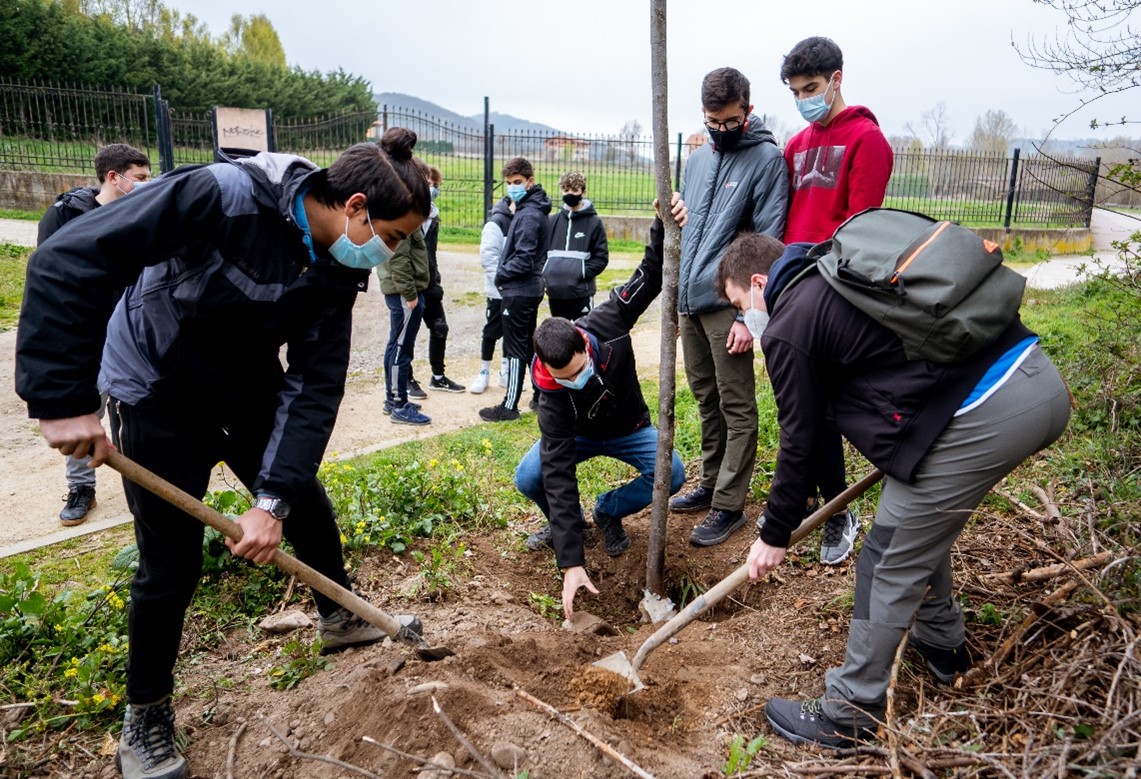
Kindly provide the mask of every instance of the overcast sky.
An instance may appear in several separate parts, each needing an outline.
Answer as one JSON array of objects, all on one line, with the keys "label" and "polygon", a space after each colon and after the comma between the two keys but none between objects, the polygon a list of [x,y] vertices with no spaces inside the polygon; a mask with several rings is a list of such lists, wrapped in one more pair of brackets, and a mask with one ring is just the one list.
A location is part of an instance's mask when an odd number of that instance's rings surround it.
[{"label": "overcast sky", "polygon": [[[493,110],[579,133],[616,133],[627,120],[636,119],[650,132],[649,0],[574,0],[570,2],[455,0],[292,3],[269,4],[262,0],[169,0],[168,5],[198,17],[216,35],[225,29],[232,14],[266,13],[279,33],[289,64],[325,72],[339,67],[370,80],[373,90],[409,93],[465,115],[481,113],[486,94]],[[1027,0],[814,0],[810,2],[670,0],[668,7],[670,133],[700,130],[700,80],[707,71],[730,64],[750,78],[755,112],[775,117],[791,131],[804,125],[778,72],[784,55],[798,41],[813,34],[830,36],[844,49],[845,100],[872,108],[887,135],[902,134],[908,121],[918,126],[922,113],[944,101],[956,145],[966,141],[977,117],[989,109],[1004,109],[1027,135],[1038,138],[1053,128],[1053,119],[1079,105],[1072,84],[1065,78],[1024,65],[1011,44],[1052,37],[1065,26],[1065,15]],[[1090,118],[1120,117],[1141,95],[1133,94],[1083,111],[1054,130],[1054,138],[1111,137],[1121,130],[1090,132]]]}]

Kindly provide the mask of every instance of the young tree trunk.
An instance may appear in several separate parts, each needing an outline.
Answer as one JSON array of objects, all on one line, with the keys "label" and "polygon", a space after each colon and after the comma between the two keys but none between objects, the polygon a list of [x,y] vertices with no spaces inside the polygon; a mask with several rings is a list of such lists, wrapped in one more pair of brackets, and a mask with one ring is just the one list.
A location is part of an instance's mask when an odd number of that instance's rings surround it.
[{"label": "young tree trunk", "polygon": [[668,102],[666,0],[651,0],[652,120],[654,167],[656,174],[656,190],[665,229],[664,244],[665,253],[661,299],[661,351],[659,385],[658,443],[647,558],[647,588],[653,593],[664,596],[663,577],[675,423],[676,362],[678,316],[677,307],[680,252],[680,229],[671,214],[669,205],[673,189],[671,179],[667,114]]}]

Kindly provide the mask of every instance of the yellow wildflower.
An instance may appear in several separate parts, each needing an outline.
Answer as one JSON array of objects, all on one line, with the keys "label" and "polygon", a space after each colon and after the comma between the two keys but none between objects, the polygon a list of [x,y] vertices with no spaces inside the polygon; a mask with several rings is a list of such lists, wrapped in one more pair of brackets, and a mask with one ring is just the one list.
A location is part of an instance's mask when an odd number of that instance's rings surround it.
[{"label": "yellow wildflower", "polygon": [[78,673],[78,669],[74,667],[68,667],[64,672],[64,676],[67,678],[72,678],[76,677]]}]

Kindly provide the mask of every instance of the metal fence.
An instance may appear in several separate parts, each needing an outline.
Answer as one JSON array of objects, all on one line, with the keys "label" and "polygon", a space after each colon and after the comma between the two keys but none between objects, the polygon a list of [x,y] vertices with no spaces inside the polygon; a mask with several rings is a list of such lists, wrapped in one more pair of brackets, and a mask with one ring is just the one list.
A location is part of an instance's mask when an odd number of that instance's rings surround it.
[{"label": "metal fence", "polygon": [[[590,135],[527,131],[499,131],[490,123],[486,98],[484,120],[449,121],[398,106],[274,123],[277,151],[302,155],[325,167],[352,143],[379,138],[388,127],[405,126],[418,133],[417,154],[441,169],[444,179],[439,204],[449,227],[480,228],[494,201],[503,194],[500,172],[507,159],[523,155],[533,163],[536,179],[558,200],[557,183],[562,174],[573,169],[587,176],[587,195],[603,215],[650,215],[656,190],[650,137]],[[0,169],[89,173],[96,149],[109,142],[127,142],[151,154],[164,172],[177,165],[214,161],[214,138],[210,112],[171,110],[157,86],[152,94],[0,80]],[[973,226],[1088,226],[1098,174],[1098,161],[1022,154],[1016,149],[1011,157],[956,150],[897,151],[884,205],[918,211]],[[670,166],[676,189],[683,178],[685,160],[693,149],[678,136],[671,148]]]}]

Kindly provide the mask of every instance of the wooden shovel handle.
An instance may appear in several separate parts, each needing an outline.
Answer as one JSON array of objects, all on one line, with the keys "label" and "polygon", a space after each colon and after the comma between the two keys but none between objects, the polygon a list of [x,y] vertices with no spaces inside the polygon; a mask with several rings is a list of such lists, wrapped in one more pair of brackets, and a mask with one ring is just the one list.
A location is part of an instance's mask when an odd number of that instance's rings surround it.
[{"label": "wooden shovel handle", "polygon": [[[155,494],[191,516],[236,541],[242,540],[242,531],[239,525],[174,485],[115,450],[110,450],[105,463],[126,478]],[[383,631],[390,637],[406,641],[404,635],[408,633],[396,619],[316,570],[277,548],[272,559],[273,564]],[[416,636],[422,644],[423,639]]]},{"label": "wooden shovel handle", "polygon": [[[748,580],[749,572],[747,561],[717,584],[696,598],[676,616],[669,620],[643,643],[637,652],[631,664],[635,674],[648,654]],[[884,472],[876,468],[806,518],[790,537],[789,547],[793,546],[867,490],[884,476]]]}]

